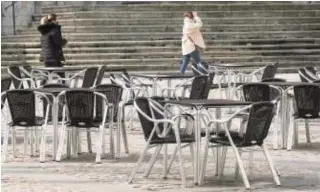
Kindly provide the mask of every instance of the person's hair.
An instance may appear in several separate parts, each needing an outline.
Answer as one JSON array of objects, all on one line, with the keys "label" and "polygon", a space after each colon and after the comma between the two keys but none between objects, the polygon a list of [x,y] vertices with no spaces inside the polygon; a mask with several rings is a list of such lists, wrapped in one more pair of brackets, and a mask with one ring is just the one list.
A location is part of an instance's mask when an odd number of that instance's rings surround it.
[{"label": "person's hair", "polygon": [[40,21],[40,24],[43,25],[48,23],[49,21],[47,17],[42,17]]},{"label": "person's hair", "polygon": [[187,18],[193,19],[194,17],[192,12],[185,12],[184,15],[184,17],[189,17]]},{"label": "person's hair", "polygon": [[49,21],[56,21],[57,17],[57,15],[53,13],[52,13],[47,16],[47,17]]}]

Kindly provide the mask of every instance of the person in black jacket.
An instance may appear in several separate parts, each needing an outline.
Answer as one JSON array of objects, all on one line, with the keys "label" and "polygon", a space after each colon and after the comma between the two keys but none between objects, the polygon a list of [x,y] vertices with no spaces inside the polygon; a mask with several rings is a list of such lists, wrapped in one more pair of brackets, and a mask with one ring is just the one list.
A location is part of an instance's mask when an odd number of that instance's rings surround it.
[{"label": "person in black jacket", "polygon": [[[42,61],[46,67],[61,67],[63,66],[62,61],[66,61],[63,54],[62,47],[67,43],[66,39],[62,38],[61,31],[61,27],[56,21],[56,15],[54,14],[50,14],[49,16],[41,19],[41,23],[38,27],[38,31],[42,34],[40,38],[41,48],[40,61]],[[64,73],[59,73],[60,76],[63,77],[65,76]]]}]

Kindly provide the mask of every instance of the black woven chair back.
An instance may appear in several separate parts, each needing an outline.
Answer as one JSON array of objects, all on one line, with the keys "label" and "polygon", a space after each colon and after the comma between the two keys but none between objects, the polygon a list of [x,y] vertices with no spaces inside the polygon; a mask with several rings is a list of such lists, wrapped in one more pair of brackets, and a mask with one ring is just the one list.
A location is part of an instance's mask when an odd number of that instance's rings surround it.
[{"label": "black woven chair back", "polygon": [[243,90],[244,100],[246,101],[255,102],[270,101],[270,89],[269,85],[256,83],[249,83],[251,84],[247,84],[243,85]]},{"label": "black woven chair back", "polygon": [[93,87],[96,79],[98,70],[100,68],[96,67],[94,67],[86,69],[83,79],[82,88],[88,88]]},{"label": "black woven chair back", "polygon": [[189,94],[189,99],[201,99],[206,91],[208,79],[208,76],[206,75],[202,75],[200,76],[196,76],[193,81],[191,87],[190,96]]},{"label": "black woven chair back", "polygon": [[[16,77],[20,79],[22,79],[21,72],[18,66],[13,66],[9,67],[10,72]],[[22,89],[24,88],[23,83],[20,87],[21,81],[13,77],[12,76],[12,81],[15,89]]]},{"label": "black woven chair back", "polygon": [[273,78],[275,77],[278,66],[278,63],[277,63],[273,65],[267,65],[262,75],[262,80],[267,79]]},{"label": "black woven chair back", "polygon": [[12,121],[12,125],[15,126],[35,126],[36,122],[35,113],[35,95],[33,91],[23,90],[11,90],[7,92],[7,97],[11,115]]},{"label": "black woven chair back", "polygon": [[[108,101],[108,103],[112,103],[113,105],[114,114],[113,115],[113,121],[115,122],[117,121],[118,111],[118,107],[122,97],[123,89],[121,86],[112,84],[102,84],[97,86],[96,87],[96,91],[105,95]],[[95,119],[101,121],[103,118],[103,102],[102,98],[97,96],[96,99],[96,110]]]},{"label": "black woven chair back", "polygon": [[281,78],[271,78],[267,79],[263,79],[262,82],[286,82],[286,80]]},{"label": "black woven chair back", "polygon": [[265,138],[267,137],[271,122],[274,115],[273,110],[274,112],[274,104],[270,102],[258,102],[260,103],[253,104],[252,108],[250,110],[249,117],[246,130],[241,145],[242,146],[262,145]]},{"label": "black woven chair back", "polygon": [[213,84],[213,81],[215,74],[216,73],[212,72],[209,74],[208,80],[206,84],[206,88],[205,88],[203,93],[201,97],[203,99],[208,99],[209,93]]},{"label": "black woven chair back", "polygon": [[105,73],[107,68],[106,66],[101,66],[99,70],[97,75],[96,84],[95,83],[96,86],[101,84]]},{"label": "black woven chair back", "polygon": [[94,92],[89,90],[73,90],[71,91],[66,91],[65,96],[66,94],[66,101],[70,123],[69,126],[82,127],[92,127],[93,123],[94,102]]},{"label": "black woven chair back", "polygon": [[296,116],[298,118],[319,118],[320,106],[320,90],[319,86],[313,85],[301,85],[297,86],[294,86],[294,95],[297,107],[297,111]]},{"label": "black woven chair back", "polygon": [[[1,93],[2,93],[9,90],[11,85],[12,79],[10,77],[6,77],[6,78],[1,79]],[[2,102],[1,104],[1,109],[3,108],[3,104],[2,103],[4,103],[6,99],[6,96],[5,96],[0,99],[2,99],[1,102]]]},{"label": "black woven chair back", "polygon": [[[138,97],[140,98],[136,98],[135,101],[137,105],[144,113],[150,117],[153,117],[157,119],[163,119],[163,116],[157,112],[158,111],[152,109],[147,98],[143,97]],[[149,137],[154,127],[154,123],[145,118],[143,115],[138,112],[139,119],[142,127],[145,139],[148,140]],[[155,139],[159,139],[158,135],[156,134],[154,134],[152,138],[152,140]],[[159,129],[161,132],[163,128],[163,124],[159,124]]]},{"label": "black woven chair back", "polygon": [[299,71],[298,69],[299,76],[302,82],[313,82],[311,81],[317,80],[313,77],[312,77],[307,73],[305,68],[299,68]]},{"label": "black woven chair back", "polygon": [[306,70],[316,76],[317,73],[315,68],[313,67],[305,67],[305,71]]}]

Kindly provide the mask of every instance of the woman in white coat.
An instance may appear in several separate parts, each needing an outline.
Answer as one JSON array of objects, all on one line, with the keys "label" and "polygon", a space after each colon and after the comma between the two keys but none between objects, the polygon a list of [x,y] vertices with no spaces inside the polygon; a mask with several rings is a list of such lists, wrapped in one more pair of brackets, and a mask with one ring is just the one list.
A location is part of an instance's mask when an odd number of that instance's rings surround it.
[{"label": "woman in white coat", "polygon": [[200,18],[197,13],[198,12],[186,12],[184,15],[184,24],[183,28],[182,45],[182,53],[183,57],[182,62],[180,68],[180,74],[184,74],[187,67],[190,61],[190,57],[192,57],[195,62],[197,63],[198,67],[198,69],[201,62],[201,61],[199,49],[204,49],[205,45],[200,29],[202,26],[202,22]]}]

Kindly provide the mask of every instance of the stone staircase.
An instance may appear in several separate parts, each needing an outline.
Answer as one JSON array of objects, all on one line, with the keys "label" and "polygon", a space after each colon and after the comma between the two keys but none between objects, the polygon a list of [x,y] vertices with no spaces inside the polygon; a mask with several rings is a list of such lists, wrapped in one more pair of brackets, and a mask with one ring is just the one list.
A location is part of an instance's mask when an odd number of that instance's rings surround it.
[{"label": "stone staircase", "polygon": [[239,2],[235,3],[215,2],[168,3],[136,4],[126,4],[118,5],[106,4],[102,2],[94,5],[71,5],[43,7],[41,15],[34,15],[32,25],[27,29],[21,29],[16,36],[2,36],[1,53],[2,67],[14,64],[21,64],[42,65],[39,61],[40,45],[39,41],[40,35],[36,29],[42,16],[52,12],[57,13],[59,22],[62,26],[62,32],[69,42],[64,51],[68,65],[107,65],[111,67],[125,67],[132,70],[176,70],[181,59],[181,37],[183,20],[182,16],[184,11],[195,10],[199,12],[204,24],[202,31],[207,47],[202,56],[202,60],[229,63],[237,63],[263,65],[279,62],[282,69],[304,66],[320,66],[320,4],[298,4],[290,2]]}]

